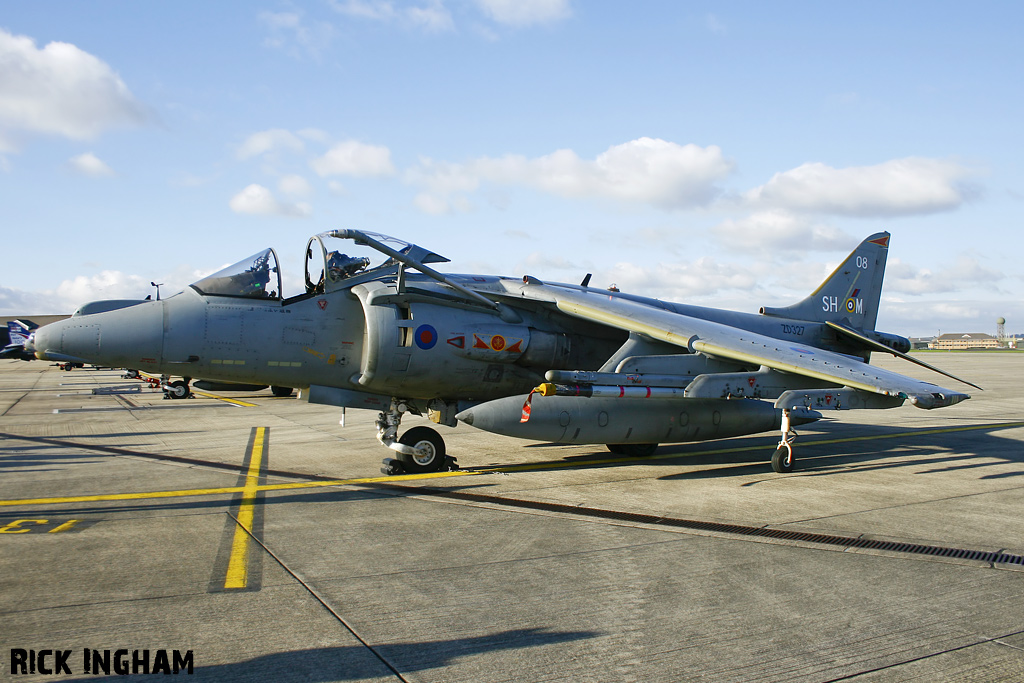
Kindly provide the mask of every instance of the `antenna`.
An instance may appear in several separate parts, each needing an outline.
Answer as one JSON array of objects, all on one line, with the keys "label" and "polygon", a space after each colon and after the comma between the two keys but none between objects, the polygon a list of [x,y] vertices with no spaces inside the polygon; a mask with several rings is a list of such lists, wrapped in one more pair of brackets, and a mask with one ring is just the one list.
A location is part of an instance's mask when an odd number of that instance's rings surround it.
[{"label": "antenna", "polygon": [[151,285],[155,287],[156,287],[157,292],[156,293],[156,300],[160,301],[160,292],[159,288],[165,283],[159,283],[159,284],[152,281],[151,280]]}]

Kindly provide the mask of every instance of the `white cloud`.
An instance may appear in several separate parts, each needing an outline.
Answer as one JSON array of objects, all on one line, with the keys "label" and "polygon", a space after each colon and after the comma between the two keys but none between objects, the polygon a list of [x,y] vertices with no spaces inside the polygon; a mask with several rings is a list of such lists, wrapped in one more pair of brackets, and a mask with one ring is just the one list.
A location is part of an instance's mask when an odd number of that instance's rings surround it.
[{"label": "white cloud", "polygon": [[452,213],[453,209],[448,200],[428,193],[418,193],[414,199],[414,205],[424,213],[432,215],[442,215]]},{"label": "white cloud", "polygon": [[976,258],[965,254],[960,254],[954,263],[944,265],[936,270],[925,268],[917,268],[896,258],[888,259],[885,277],[886,293],[901,293],[915,295],[956,292],[972,287],[980,287],[995,291],[998,283],[1006,277],[1004,273],[984,267]]},{"label": "white cloud", "polygon": [[908,336],[929,336],[944,333],[967,333],[984,332],[995,335],[997,317],[1005,317],[1008,322],[1008,331],[1012,333],[1021,331],[1021,322],[1024,318],[1024,304],[1019,301],[976,300],[893,302],[885,300],[880,308],[878,328]]},{"label": "white cloud", "polygon": [[447,197],[453,194],[474,192],[479,187],[481,180],[480,172],[475,168],[475,163],[463,164],[433,160],[428,158],[421,158],[416,166],[406,171],[405,180],[411,184],[424,187],[434,196],[440,198]]},{"label": "white cloud", "polygon": [[359,19],[386,22],[399,22],[433,33],[454,30],[454,24],[451,14],[442,0],[423,0],[419,5],[396,7],[396,3],[389,0],[332,0],[331,5],[338,13]]},{"label": "white cloud", "polygon": [[727,27],[716,15],[709,13],[705,16],[705,25],[710,32],[716,35],[723,36],[727,34]]},{"label": "white cloud", "polygon": [[38,292],[21,290],[8,287],[0,286],[0,315],[19,316],[31,317],[33,315],[69,314],[75,309],[67,307],[56,299],[52,292]]},{"label": "white cloud", "polygon": [[339,0],[331,0],[330,4],[339,13],[359,18],[375,20],[390,20],[395,18],[397,14],[392,2],[388,0],[347,0],[343,2]]},{"label": "white cloud", "polygon": [[329,144],[330,140],[329,134],[325,131],[313,128],[305,128],[296,132],[298,136],[307,140],[321,143],[325,145]]},{"label": "white cloud", "polygon": [[850,248],[856,242],[839,229],[818,223],[782,210],[760,211],[742,219],[727,219],[712,230],[720,241],[729,248],[744,251],[782,250],[789,249],[830,251]]},{"label": "white cloud", "polygon": [[264,11],[259,13],[258,18],[270,31],[270,36],[264,40],[264,46],[282,49],[292,52],[295,57],[299,52],[303,52],[315,58],[330,45],[334,37],[334,28],[328,22],[305,22],[302,12],[276,12]]},{"label": "white cloud", "polygon": [[158,275],[143,276],[107,269],[93,275],[82,275],[63,280],[53,290],[29,291],[0,286],[0,315],[23,315],[31,318],[31,314],[69,314],[83,304],[92,301],[108,299],[143,299],[148,295],[155,295],[155,288],[150,285],[151,281],[161,282],[161,297],[165,298],[184,289],[188,284],[208,275],[218,269],[205,271],[185,265],[179,265]]},{"label": "white cloud", "polygon": [[409,21],[428,32],[437,33],[454,30],[454,24],[451,14],[444,6],[442,0],[431,0],[421,7],[413,7],[406,10]]},{"label": "white cloud", "polygon": [[483,13],[495,22],[515,27],[522,27],[537,24],[549,24],[567,18],[571,15],[571,10],[569,0],[476,0],[477,5]]},{"label": "white cloud", "polygon": [[313,192],[312,186],[305,178],[299,175],[293,174],[284,176],[278,181],[278,189],[283,193],[295,197],[305,198],[311,196]]},{"label": "white cloud", "polygon": [[274,215],[290,217],[305,217],[310,215],[312,211],[310,206],[304,202],[294,203],[282,202],[276,199],[270,190],[260,184],[251,184],[232,198],[229,203],[230,208],[237,213],[255,215]]},{"label": "white cloud", "polygon": [[721,264],[710,257],[703,257],[693,262],[642,264],[626,262],[617,263],[612,269],[595,274],[595,286],[603,279],[616,284],[622,291],[649,296],[671,301],[685,301],[695,298],[705,297],[727,291],[756,292],[759,288],[760,273],[751,268],[739,268],[734,264]]},{"label": "white cloud", "polygon": [[350,140],[335,144],[324,156],[313,159],[309,165],[322,177],[338,175],[365,177],[392,175],[395,171],[390,158],[390,151],[387,147],[370,145]]},{"label": "white cloud", "polygon": [[56,290],[56,295],[59,300],[75,307],[83,303],[99,299],[115,299],[120,298],[141,299],[155,291],[149,280],[140,276],[111,270],[105,270],[95,276],[78,276],[72,279],[61,281]]},{"label": "white cloud", "polygon": [[59,135],[78,140],[92,139],[105,130],[121,125],[144,123],[148,117],[146,110],[135,98],[121,79],[105,62],[69,43],[51,42],[40,50],[28,36],[16,36],[0,28],[0,116],[0,148],[11,146],[11,142],[3,142],[10,132],[23,132]]},{"label": "white cloud", "polygon": [[281,129],[271,129],[251,134],[242,144],[237,151],[237,157],[242,161],[256,156],[277,154],[283,152],[300,153],[305,150],[305,145],[299,137],[287,130]]},{"label": "white cloud", "polygon": [[475,191],[483,181],[504,185],[526,186],[567,198],[607,198],[654,205],[664,209],[677,209],[707,204],[719,193],[716,183],[731,172],[733,163],[725,159],[717,146],[701,147],[691,144],[681,145],[663,140],[644,137],[611,147],[591,161],[582,159],[574,151],[566,149],[532,159],[519,155],[509,155],[499,158],[484,157],[462,164],[421,159],[418,166],[406,172],[406,181],[424,187],[439,202],[448,202],[451,196]]},{"label": "white cloud", "polygon": [[513,270],[514,273],[545,274],[544,277],[549,278],[552,271],[570,271],[574,274],[584,272],[584,268],[560,256],[545,252],[534,251],[527,255],[525,259],[516,264]]},{"label": "white cloud", "polygon": [[876,165],[836,169],[821,163],[807,163],[789,171],[778,173],[767,183],[746,193],[745,199],[754,207],[779,207],[793,210],[866,217],[933,213],[955,209],[967,200],[973,192],[966,180],[973,172],[955,162],[933,159],[910,157]]},{"label": "white cloud", "polygon": [[113,170],[104,162],[97,157],[93,153],[89,152],[71,158],[68,163],[70,168],[79,174],[91,177],[98,177],[111,176],[115,175]]}]

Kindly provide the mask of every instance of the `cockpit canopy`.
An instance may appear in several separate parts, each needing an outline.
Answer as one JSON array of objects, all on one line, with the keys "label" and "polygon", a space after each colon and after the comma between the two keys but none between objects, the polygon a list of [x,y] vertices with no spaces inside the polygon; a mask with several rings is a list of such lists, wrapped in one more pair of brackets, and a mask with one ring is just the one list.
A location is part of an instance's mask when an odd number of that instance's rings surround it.
[{"label": "cockpit canopy", "polygon": [[[352,230],[337,230],[316,235],[308,241],[305,252],[305,295],[324,293],[349,287],[381,276],[396,275],[408,265],[448,262],[446,258],[421,247],[386,235]],[[268,248],[191,284],[192,288],[204,295],[260,299],[283,300],[282,281],[278,259],[273,249]],[[386,258],[376,265],[366,256],[351,256],[341,251],[353,246],[373,248],[369,255]],[[336,240],[347,240],[349,244],[339,244]],[[324,240],[334,248],[329,251]]]},{"label": "cockpit canopy", "polygon": [[207,295],[212,295],[264,299],[282,299],[281,275],[277,257],[273,249],[268,248],[221,270],[190,285],[201,293]]},{"label": "cockpit canopy", "polygon": [[448,262],[446,258],[416,245],[383,234],[351,231],[336,231],[322,233],[311,238],[307,244],[305,258],[305,291],[310,294],[319,294],[350,286],[371,279],[392,273],[397,273],[402,264],[392,256],[377,265],[371,267],[371,260],[363,256],[351,256],[338,249],[328,249],[327,244],[333,247],[346,247],[333,241],[325,243],[326,239],[347,239],[358,245],[367,246],[367,242],[361,241],[356,235],[363,236],[377,242],[378,246],[368,245],[377,250],[382,246],[419,263],[431,263]]}]

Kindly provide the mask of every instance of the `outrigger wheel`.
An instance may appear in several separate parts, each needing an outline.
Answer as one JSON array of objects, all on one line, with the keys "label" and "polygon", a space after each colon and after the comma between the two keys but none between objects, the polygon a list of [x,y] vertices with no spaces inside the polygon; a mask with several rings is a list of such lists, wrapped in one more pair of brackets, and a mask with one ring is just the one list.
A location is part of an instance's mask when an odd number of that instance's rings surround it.
[{"label": "outrigger wheel", "polygon": [[771,461],[773,470],[778,473],[789,473],[793,471],[795,462],[793,454],[792,442],[797,437],[796,432],[791,429],[791,414],[789,409],[783,409],[782,413],[781,426],[782,437],[775,452],[773,453]]},{"label": "outrigger wheel", "polygon": [[771,462],[773,470],[778,473],[789,473],[793,471],[795,463],[791,444],[787,442],[782,442],[772,456]]}]

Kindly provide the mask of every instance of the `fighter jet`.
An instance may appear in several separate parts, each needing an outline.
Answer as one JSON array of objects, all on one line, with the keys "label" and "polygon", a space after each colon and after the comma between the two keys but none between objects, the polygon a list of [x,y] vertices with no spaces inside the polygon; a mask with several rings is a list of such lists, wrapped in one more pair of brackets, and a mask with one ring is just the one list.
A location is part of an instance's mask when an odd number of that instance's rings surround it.
[{"label": "fighter jet", "polygon": [[[384,461],[385,473],[437,471],[457,467],[437,430],[419,425],[398,435],[404,414],[427,415],[435,423],[454,427],[460,422],[503,435],[565,444],[605,444],[614,454],[649,456],[659,444],[700,441],[778,430],[782,437],[770,461],[776,472],[793,471],[793,426],[820,419],[825,411],[895,408],[907,401],[922,409],[945,408],[970,396],[869,365],[871,352],[887,352],[962,381],[905,354],[911,346],[905,337],[874,331],[890,237],[885,231],[866,238],[810,296],[786,308],[762,307],[757,315],[669,302],[589,286],[589,276],[579,285],[548,283],[529,275],[519,278],[441,273],[430,266],[450,260],[424,248],[382,234],[343,229],[315,235],[305,246],[305,293],[284,299],[277,254],[270,248],[198,281],[174,296],[54,323],[36,331],[33,347],[38,358],[71,359],[186,378],[176,383],[187,396],[188,378],[296,388],[307,402],[378,411],[377,438],[397,455]],[[350,243],[376,252],[377,260],[344,254]]]}]

